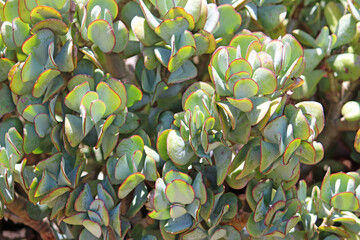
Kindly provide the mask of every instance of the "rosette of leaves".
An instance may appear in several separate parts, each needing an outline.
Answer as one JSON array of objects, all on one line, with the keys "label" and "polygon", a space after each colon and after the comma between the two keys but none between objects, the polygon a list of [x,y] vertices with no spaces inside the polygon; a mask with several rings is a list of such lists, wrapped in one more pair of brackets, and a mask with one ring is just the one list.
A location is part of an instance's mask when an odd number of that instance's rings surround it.
[{"label": "rosette of leaves", "polygon": [[26,121],[24,125],[23,138],[24,138],[23,145],[24,152],[28,154],[33,152],[37,153],[51,149],[54,147],[58,151],[65,149],[69,150],[66,145],[62,140],[61,125],[61,119],[55,107],[58,99],[58,94],[47,103],[41,103],[43,98],[35,98],[30,94],[25,94],[18,99],[17,110]]},{"label": "rosette of leaves", "polygon": [[114,78],[106,78],[99,82],[95,85],[94,78],[90,76],[80,74],[74,76],[69,82],[67,86],[69,92],[64,99],[65,105],[70,109],[80,114],[80,116],[73,114],[66,114],[64,121],[64,133],[71,146],[74,147],[86,140],[86,136],[92,136],[96,135],[96,141],[91,137],[92,141],[88,143],[97,148],[101,147],[104,152],[105,159],[108,157],[116,146],[118,138],[119,128],[126,123],[127,115],[127,93],[126,88],[122,82]]},{"label": "rosette of leaves", "polygon": [[103,181],[98,183],[92,187],[87,183],[81,185],[72,191],[68,197],[64,211],[63,221],[69,225],[79,225],[85,227],[79,234],[78,239],[109,239],[109,235],[118,239],[123,238],[126,234],[130,227],[130,223],[122,216],[120,214],[120,204],[112,185],[106,177]]},{"label": "rosette of leaves", "polygon": [[12,22],[5,21],[2,25],[2,38],[8,49],[13,49],[18,59],[18,63],[11,69],[8,77],[10,81],[10,87],[13,93],[20,95],[30,93],[37,98],[44,97],[43,102],[47,101],[58,92],[65,85],[65,81],[60,73],[73,71],[75,67],[76,57],[74,53],[74,45],[72,39],[63,35],[68,33],[69,29],[66,17],[70,10],[70,1],[59,1],[58,4],[54,4],[50,1],[43,0],[32,3],[25,1],[7,1],[4,6],[4,14],[6,18],[13,19]]},{"label": "rosette of leaves", "polygon": [[[216,102],[221,109],[221,113],[224,127],[223,132],[231,134],[230,138],[242,144],[246,143],[250,134],[251,127],[258,124],[263,121],[260,125],[263,127],[267,120],[268,113],[274,111],[281,100],[276,98],[285,94],[285,92],[298,86],[301,82],[300,76],[304,67],[304,63],[303,50],[300,44],[290,35],[286,35],[282,38],[278,40],[272,40],[261,33],[253,33],[244,31],[240,34],[235,36],[231,41],[229,47],[220,47],[213,55],[210,61],[209,68],[210,76],[215,87],[216,93],[225,100]],[[246,130],[241,133],[235,129],[237,123]],[[228,126],[231,125],[231,130]]]},{"label": "rosette of leaves", "polygon": [[190,229],[199,218],[200,209],[201,205],[205,204],[207,200],[207,195],[205,186],[202,178],[202,174],[198,173],[194,179],[187,174],[176,170],[170,170],[163,175],[165,177],[156,179],[155,187],[150,199],[153,208],[149,215],[152,219],[162,220],[160,223],[162,231],[172,234],[178,234]]},{"label": "rosette of leaves", "polygon": [[5,2],[3,8],[2,18],[5,21],[2,23],[1,30],[3,40],[8,48],[20,54],[22,46],[30,33],[33,34],[39,30],[47,28],[56,33],[64,36],[68,32],[67,19],[70,8],[70,2],[65,0],[61,0],[54,4],[53,1],[46,0],[38,1],[27,1],[23,0],[19,1],[10,0]]},{"label": "rosette of leaves", "polygon": [[319,204],[318,216],[324,218],[330,219],[318,227],[319,232],[320,231],[335,233],[338,237],[353,238],[358,235],[360,228],[360,220],[357,215],[360,210],[360,205],[359,201],[360,197],[360,177],[357,172],[343,173],[341,172],[330,175],[330,169],[325,176],[321,186],[320,193],[321,202]]},{"label": "rosette of leaves", "polygon": [[[248,31],[243,31],[232,39],[228,47],[221,47],[214,53],[210,61],[209,68],[210,76],[215,86],[216,91],[220,96],[231,97],[229,102],[231,102],[241,110],[245,112],[250,112],[253,108],[253,103],[249,98],[257,96],[271,96],[278,92],[280,93],[293,88],[298,84],[295,79],[300,76],[304,68],[304,53],[303,49],[296,39],[290,35],[286,35],[280,39],[276,40],[272,40],[262,33],[252,33]],[[242,94],[241,90],[245,91]],[[239,86],[244,85],[244,87]]]},{"label": "rosette of leaves", "polygon": [[284,108],[284,112],[279,114],[274,111],[275,115],[271,116],[270,120],[261,131],[262,137],[257,137],[248,142],[239,152],[232,162],[229,171],[227,181],[233,188],[240,188],[245,186],[249,180],[254,177],[256,173],[260,173],[271,179],[277,184],[283,183],[283,188],[288,189],[296,183],[300,175],[300,163],[311,165],[320,161],[323,157],[324,151],[321,143],[314,141],[315,139],[323,129],[324,125],[324,118],[322,106],[318,103],[314,102],[301,102],[295,105],[288,105]]},{"label": "rosette of leaves", "polygon": [[65,86],[65,81],[60,72],[70,72],[74,70],[74,66],[73,45],[71,40],[66,41],[60,51],[56,51],[56,56],[54,56],[55,52],[55,44],[54,46],[55,37],[54,32],[47,28],[39,30],[22,44],[22,52],[28,55],[24,62],[19,62],[13,66],[9,73],[10,86],[12,93],[19,95],[31,94],[36,98],[44,97],[43,98],[42,102],[46,102],[61,90]]},{"label": "rosette of leaves", "polygon": [[296,191],[295,186],[285,191],[281,184],[277,187],[271,180],[266,180],[259,182],[253,181],[248,184],[246,192],[246,200],[253,211],[249,217],[246,228],[250,236],[254,238],[271,239],[275,237],[282,238],[286,237],[289,233],[296,225],[300,219],[300,215],[298,214],[301,204],[296,195]]},{"label": "rosette of leaves", "polygon": [[[232,221],[237,214],[238,210],[238,203],[236,195],[230,192],[224,193],[224,188],[221,186],[217,188],[215,187],[207,188],[206,192],[207,194],[207,198],[206,203],[201,205],[198,218],[194,218],[194,225],[187,231],[180,236],[184,239],[240,239],[239,231],[232,226],[226,224],[231,221]],[[162,224],[160,223],[160,229]]]},{"label": "rosette of leaves", "polygon": [[117,195],[120,200],[126,197],[134,190],[134,199],[132,202],[130,207],[127,212],[127,217],[133,217],[143,206],[147,200],[148,190],[144,183],[145,179],[147,181],[155,182],[159,175],[157,168],[160,163],[160,157],[157,152],[145,144],[143,138],[138,135],[135,135],[121,140],[116,149],[116,155],[109,158],[106,164],[107,173],[112,184],[116,185],[120,185],[118,189]]},{"label": "rosette of leaves", "polygon": [[79,31],[83,40],[93,42],[95,45],[94,52],[100,53],[95,49],[98,48],[103,53],[108,53],[112,52],[119,53],[125,50],[129,40],[129,34],[128,30],[122,21],[117,19],[119,11],[117,1],[113,0],[90,0],[78,5],[79,7],[78,12],[78,25]]},{"label": "rosette of leaves", "polygon": [[[193,78],[197,75],[197,70],[194,64],[190,60],[192,56],[212,53],[216,47],[216,43],[221,41],[221,44],[227,44],[241,24],[241,16],[231,5],[225,4],[218,6],[213,3],[208,3],[203,0],[190,1],[184,0],[173,2],[160,0],[152,1],[147,5],[141,0],[138,5],[129,2],[124,8],[133,11],[135,16],[131,19],[131,28],[138,40],[141,42],[144,65],[146,69],[151,70],[161,65],[167,68],[170,73],[167,82],[168,84],[181,82]],[[124,16],[130,19],[129,13]]]},{"label": "rosette of leaves", "polygon": [[196,159],[196,156],[203,157],[211,161],[210,156],[210,152],[220,144],[220,130],[217,125],[219,121],[217,114],[213,97],[214,91],[213,87],[206,83],[195,83],[187,89],[183,95],[183,111],[174,115],[174,125],[179,128],[179,130],[171,129],[165,130],[158,136],[157,145],[159,153],[163,160],[171,159],[173,163],[179,166],[184,166],[189,164]]},{"label": "rosette of leaves", "polygon": [[27,193],[30,201],[35,204],[39,203],[42,205],[46,204],[51,210],[51,219],[55,218],[59,221],[64,217],[66,200],[68,199],[70,193],[78,186],[84,163],[82,154],[79,153],[75,156],[61,153],[57,153],[41,161],[34,166],[26,166],[27,160],[23,160],[21,165],[20,172],[21,185]]}]

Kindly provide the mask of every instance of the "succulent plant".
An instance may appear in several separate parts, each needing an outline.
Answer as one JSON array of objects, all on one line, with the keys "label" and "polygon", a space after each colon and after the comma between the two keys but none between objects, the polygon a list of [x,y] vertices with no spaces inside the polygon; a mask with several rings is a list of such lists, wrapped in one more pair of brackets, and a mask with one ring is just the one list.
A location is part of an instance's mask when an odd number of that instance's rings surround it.
[{"label": "succulent plant", "polygon": [[269,181],[263,181],[258,183],[254,182],[249,183],[246,193],[247,200],[253,212],[249,217],[247,224],[247,230],[252,238],[265,238],[278,237],[283,238],[288,235],[291,229],[294,228],[300,219],[300,217],[297,213],[301,205],[300,201],[296,196],[296,191],[294,187],[286,191],[284,189],[280,184],[277,188],[275,187],[271,180]]},{"label": "succulent plant", "polygon": [[[301,216],[307,236],[313,238],[322,234],[331,234],[334,238],[339,239],[337,236],[347,238],[357,238],[359,230],[359,219],[357,215],[359,208],[358,198],[359,180],[359,174],[356,172],[343,173],[341,172],[332,174],[328,171],[320,187],[316,186],[312,189],[312,193],[310,197],[306,197],[307,186],[304,181],[300,182],[299,187],[298,194],[302,204]],[[320,219],[322,219],[321,225],[317,226],[314,223]]]},{"label": "succulent plant", "polygon": [[96,185],[96,196],[93,196],[92,189],[88,183],[84,184],[73,190],[68,197],[66,204],[63,208],[63,215],[62,217],[64,222],[73,225],[82,225],[84,228],[79,235],[77,239],[98,239],[101,237],[104,239],[108,239],[111,234],[117,238],[125,236],[130,227],[130,223],[122,216],[121,217],[120,203],[116,203],[116,195],[114,190],[108,179],[106,177],[104,180]]},{"label": "succulent plant", "polygon": [[[263,239],[358,239],[359,225],[359,172],[343,173],[345,165],[354,172],[360,159],[359,102],[359,45],[360,1],[268,0],[241,1],[169,0],[0,0],[0,217],[14,217],[37,230],[43,239]],[[338,173],[322,177],[329,166]],[[331,158],[345,151],[345,155],[337,162]],[[342,142],[332,151],[330,146],[336,141]],[[308,190],[306,182],[315,183]]]}]

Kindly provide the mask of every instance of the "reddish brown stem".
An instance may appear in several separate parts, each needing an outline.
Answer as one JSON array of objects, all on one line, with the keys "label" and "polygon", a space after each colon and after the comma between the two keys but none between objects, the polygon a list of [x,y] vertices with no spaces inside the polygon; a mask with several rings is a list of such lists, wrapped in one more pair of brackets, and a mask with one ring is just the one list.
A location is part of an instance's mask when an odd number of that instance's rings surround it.
[{"label": "reddish brown stem", "polygon": [[26,207],[28,203],[28,200],[21,196],[16,193],[15,192],[14,200],[12,203],[6,204],[6,207],[9,212],[8,212],[4,215],[15,222],[20,222],[30,227],[39,233],[42,239],[45,240],[54,240],[56,239],[54,234],[47,219],[39,220],[35,220],[31,218],[30,217],[27,212]]}]

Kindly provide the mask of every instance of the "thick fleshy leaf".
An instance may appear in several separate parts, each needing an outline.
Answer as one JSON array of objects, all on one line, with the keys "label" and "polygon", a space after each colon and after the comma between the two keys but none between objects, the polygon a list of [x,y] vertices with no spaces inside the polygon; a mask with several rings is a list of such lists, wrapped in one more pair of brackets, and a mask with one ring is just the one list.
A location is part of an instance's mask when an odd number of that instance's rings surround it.
[{"label": "thick fleshy leaf", "polygon": [[176,71],[171,73],[169,78],[168,80],[168,84],[172,84],[179,83],[195,78],[197,75],[197,69],[193,63],[189,60],[187,61],[185,61]]},{"label": "thick fleshy leaf", "polygon": [[92,210],[95,214],[96,212],[101,219],[101,223],[108,227],[109,223],[109,214],[107,209],[103,200],[99,199],[94,199],[96,200],[92,201],[89,207],[88,213],[90,213]]},{"label": "thick fleshy leaf", "polygon": [[61,73],[59,70],[55,69],[49,69],[40,74],[40,75],[37,79],[32,92],[33,96],[38,98],[42,96],[45,93],[46,89],[51,81]]},{"label": "thick fleshy leaf", "polygon": [[182,180],[188,183],[188,184],[192,184],[192,179],[188,174],[174,170],[170,170],[165,174],[164,179],[165,183],[168,184],[172,182],[174,180],[179,179],[177,180]]},{"label": "thick fleshy leaf", "polygon": [[41,196],[47,193],[56,186],[56,180],[51,177],[47,170],[45,170],[41,179],[36,189],[35,195],[33,196],[37,197]]},{"label": "thick fleshy leaf", "polygon": [[337,209],[344,211],[356,211],[358,210],[360,206],[359,201],[353,192],[343,192],[333,196],[330,201],[331,206]]},{"label": "thick fleshy leaf", "polygon": [[301,144],[301,139],[299,138],[297,138],[295,139],[289,143],[285,150],[284,154],[283,155],[283,164],[288,164],[288,163],[290,159],[293,155],[294,153]]},{"label": "thick fleshy leaf", "polygon": [[125,180],[120,186],[118,190],[118,197],[121,199],[125,197],[140,183],[145,180],[145,176],[143,174],[139,173],[134,173],[125,179]]},{"label": "thick fleshy leaf", "polygon": [[141,183],[135,188],[133,200],[127,213],[127,214],[128,217],[132,217],[136,215],[136,213],[140,211],[140,210],[148,199],[147,198],[148,192],[147,188],[144,183]]},{"label": "thick fleshy leaf", "polygon": [[[252,66],[250,64],[247,60],[240,58],[241,59],[236,59],[234,60],[230,63],[225,75],[226,81],[230,81],[229,80],[235,73],[244,72],[249,73],[249,76],[251,76],[253,72]],[[226,68],[227,68],[227,66],[223,66]],[[217,60],[220,61],[221,61],[221,59]]]},{"label": "thick fleshy leaf", "polygon": [[88,26],[88,38],[95,44],[99,47],[102,52],[107,53],[111,52],[114,48],[116,44],[116,37],[113,29],[111,26],[106,20],[99,19],[94,21]]},{"label": "thick fleshy leaf", "polygon": [[158,136],[157,141],[157,150],[161,158],[166,161],[167,159],[168,161],[169,157],[167,153],[167,139],[168,135],[171,130],[172,129],[166,129]]},{"label": "thick fleshy leaf", "polygon": [[262,172],[266,172],[268,169],[280,155],[279,148],[280,147],[276,144],[267,142],[262,140],[261,143],[261,154],[260,171]]},{"label": "thick fleshy leaf", "polygon": [[349,101],[344,104],[341,110],[341,113],[346,120],[349,121],[356,121],[360,120],[360,103],[356,101]]},{"label": "thick fleshy leaf", "polygon": [[82,122],[80,117],[74,115],[68,114],[65,117],[65,134],[71,146],[74,147],[78,145],[84,138],[85,136],[83,135],[82,128]]},{"label": "thick fleshy leaf", "polygon": [[77,86],[71,91],[68,94],[65,98],[64,101],[65,105],[71,109],[75,111],[79,112],[80,110],[81,101],[83,97],[86,93],[90,91],[90,87],[88,82],[83,82],[83,83]]},{"label": "thick fleshy leaf", "polygon": [[1,101],[0,108],[0,120],[2,116],[15,110],[15,106],[13,102],[11,92],[9,87],[8,86],[8,85],[1,83],[0,86],[0,103]]},{"label": "thick fleshy leaf", "polygon": [[129,33],[125,25],[119,20],[114,23],[113,27],[116,40],[116,42],[113,52],[122,52],[126,47],[128,43],[129,39]]},{"label": "thick fleshy leaf", "polygon": [[168,201],[172,203],[189,204],[193,202],[195,197],[195,193],[193,187],[184,181],[182,180],[174,180],[166,186],[165,193],[168,200]]},{"label": "thick fleshy leaf", "polygon": [[75,225],[82,225],[82,223],[85,219],[89,218],[88,217],[87,213],[77,213],[75,214],[65,218],[64,219],[63,221],[68,224]]},{"label": "thick fleshy leaf", "polygon": [[84,82],[88,82],[89,84],[90,89],[93,91],[95,90],[95,82],[93,77],[89,75],[85,74],[77,74],[74,76],[68,81],[67,86],[67,87],[69,91],[73,90],[76,86],[83,84]]},{"label": "thick fleshy leaf", "polygon": [[273,93],[277,88],[277,81],[276,77],[272,71],[266,68],[264,68],[260,67],[255,70],[252,77],[259,87],[259,94],[264,94],[264,95]]},{"label": "thick fleshy leaf", "polygon": [[31,10],[30,17],[31,21],[34,23],[47,19],[55,19],[62,20],[62,17],[60,13],[55,9],[51,7],[47,6],[39,5],[41,6],[36,6],[35,8]]},{"label": "thick fleshy leaf", "polygon": [[21,47],[24,42],[28,36],[30,32],[30,30],[29,25],[21,21],[22,20],[18,17],[17,17],[12,20],[13,30],[13,40],[15,44],[17,47]]},{"label": "thick fleshy leaf", "polygon": [[120,107],[121,103],[121,99],[119,95],[106,83],[105,82],[101,82],[97,85],[96,90],[99,96],[100,97],[98,98],[104,102],[106,106],[106,110],[104,114],[106,116],[112,113],[118,109]]},{"label": "thick fleshy leaf", "polygon": [[152,46],[156,43],[160,41],[161,41],[161,39],[150,27],[146,21],[144,17],[136,16],[132,19],[131,23],[131,27],[135,35],[140,42],[145,46]]},{"label": "thick fleshy leaf", "polygon": [[115,148],[119,138],[119,132],[118,127],[111,125],[111,127],[110,125],[106,131],[105,131],[101,146],[104,154],[104,159],[108,158]]},{"label": "thick fleshy leaf", "polygon": [[229,148],[222,145],[221,145],[215,149],[214,152],[214,156],[216,164],[217,176],[217,185],[220,186],[223,182],[225,179],[228,172],[228,169],[230,165],[230,163],[232,159],[232,152]]},{"label": "thick fleshy leaf", "polygon": [[59,34],[60,35],[64,35],[68,32],[69,28],[68,27],[62,20],[54,19],[46,19],[35,24],[31,29],[31,33],[35,33],[40,30],[43,29],[49,29],[55,33]]},{"label": "thick fleshy leaf", "polygon": [[129,138],[126,138],[121,141],[117,147],[116,152],[117,156],[121,156],[125,153],[130,160],[135,151],[139,150],[142,152],[144,148],[144,142],[142,138],[138,135],[135,135]]},{"label": "thick fleshy leaf", "polygon": [[187,214],[182,215],[182,216],[175,219],[169,219],[167,223],[164,226],[165,231],[170,233],[175,234],[183,232],[190,228],[192,226],[193,222],[191,215]]},{"label": "thick fleshy leaf", "polygon": [[156,181],[158,175],[156,167],[156,163],[154,159],[152,157],[148,156],[145,159],[143,171],[144,176],[145,174],[145,179],[149,181]]},{"label": "thick fleshy leaf", "polygon": [[200,200],[201,205],[202,204],[205,204],[207,200],[207,194],[205,185],[203,181],[202,174],[199,172],[196,176],[193,182],[192,186],[195,192],[195,197]]},{"label": "thick fleshy leaf", "polygon": [[154,200],[153,205],[154,203],[154,209],[158,212],[167,208],[169,203],[168,204],[168,200],[166,198],[165,192],[166,186],[162,178],[158,178],[156,181],[155,186],[154,196]]},{"label": "thick fleshy leaf", "polygon": [[194,54],[196,50],[195,47],[195,40],[191,32],[190,32],[186,30],[178,37],[175,36],[171,38],[172,53],[169,60],[168,65],[168,69],[171,73],[172,72],[176,71],[184,62]]},{"label": "thick fleshy leaf", "polygon": [[158,212],[156,211],[155,210],[149,213],[149,217],[154,218],[152,219],[163,220],[167,220],[171,218],[170,215],[170,210],[171,209],[167,208],[165,209],[164,209]]},{"label": "thick fleshy leaf", "polygon": [[3,17],[4,17],[6,21],[13,21],[11,20],[18,16],[18,1],[14,0],[9,0],[7,1],[6,1],[4,6],[3,7]]},{"label": "thick fleshy leaf", "polygon": [[54,190],[53,190],[42,199],[41,198],[40,204],[46,204],[50,205],[53,202],[59,197],[65,193],[71,191],[71,188],[66,186],[67,187],[59,187]]},{"label": "thick fleshy leaf", "polygon": [[39,113],[34,119],[34,123],[36,132],[38,135],[38,136],[42,138],[46,136],[45,135],[49,133],[51,126],[51,125],[48,114],[43,113]]},{"label": "thick fleshy leaf", "polygon": [[309,165],[314,164],[315,164],[316,154],[314,147],[309,142],[303,141],[302,141],[299,147],[296,152],[297,155],[300,156],[300,160],[301,162]]},{"label": "thick fleshy leaf", "polygon": [[17,46],[15,44],[13,37],[13,30],[11,22],[6,21],[2,23],[1,28],[2,44],[6,43],[5,44],[10,51],[10,49],[12,50],[17,48]]},{"label": "thick fleshy leaf", "polygon": [[280,139],[279,138],[279,137],[283,138],[284,137],[287,130],[288,121],[285,116],[281,116],[277,118],[276,118],[268,123],[268,124],[264,129],[264,135],[265,139],[269,140],[270,142],[275,143],[277,144]]},{"label": "thick fleshy leaf", "polygon": [[133,106],[134,104],[142,99],[143,95],[141,90],[137,87],[134,85],[125,83],[124,85],[126,89],[127,97],[127,102],[126,106],[129,107]]},{"label": "thick fleshy leaf", "polygon": [[99,238],[100,238],[102,234],[102,230],[100,224],[94,221],[86,219],[82,223],[85,228],[92,234],[96,237]]},{"label": "thick fleshy leaf", "polygon": [[25,124],[24,129],[24,141],[23,145],[24,153],[28,154],[30,153],[40,146],[41,142],[41,140],[38,136],[36,132],[35,127],[33,124]]},{"label": "thick fleshy leaf", "polygon": [[30,53],[23,66],[21,70],[21,80],[24,82],[33,81],[37,79],[44,70],[43,66],[38,62],[32,53]]},{"label": "thick fleshy leaf", "polygon": [[89,185],[90,184],[85,184],[84,188],[83,189],[78,195],[75,201],[74,206],[75,210],[81,212],[86,212],[89,208],[90,205],[93,201],[94,200],[92,195],[91,193],[91,189]]},{"label": "thick fleshy leaf", "polygon": [[155,17],[149,10],[143,1],[144,0],[139,0],[140,6],[143,13],[149,25],[152,29],[154,29],[158,27],[161,21],[161,20]]},{"label": "thick fleshy leaf", "polygon": [[233,88],[233,92],[236,99],[248,98],[253,96],[257,94],[259,90],[261,94],[262,90],[258,84],[258,83],[253,80],[249,78],[243,78],[245,79],[241,79],[236,82]]},{"label": "thick fleshy leaf", "polygon": [[225,4],[223,5],[218,6],[219,18],[219,24],[214,33],[213,33],[216,38],[226,35],[235,33],[238,28],[240,27],[241,23],[241,15],[230,5]]},{"label": "thick fleshy leaf", "polygon": [[287,8],[283,5],[268,5],[266,6],[262,6],[258,8],[258,17],[259,21],[266,31],[270,31],[277,27],[278,25],[284,21],[287,13]]},{"label": "thick fleshy leaf", "polygon": [[59,68],[60,71],[65,72],[71,72],[73,71],[75,67],[74,59],[74,52],[73,54],[74,45],[72,41],[71,40],[67,40],[69,41],[66,41],[58,55],[56,56],[55,60],[56,64]]},{"label": "thick fleshy leaf", "polygon": [[47,29],[41,29],[25,41],[23,45],[22,44],[22,49],[25,54],[29,54],[32,53],[39,62],[39,63],[44,65],[48,59],[48,47],[50,43],[54,41],[54,34],[51,30]]},{"label": "thick fleshy leaf", "polygon": [[0,82],[4,81],[8,78],[8,74],[10,70],[14,65],[14,62],[9,59],[5,58],[1,58],[0,61]]},{"label": "thick fleshy leaf", "polygon": [[156,34],[157,34],[164,40],[168,43],[171,43],[171,40],[172,36],[180,36],[184,31],[188,29],[189,25],[188,21],[183,17],[178,17],[175,19],[169,19],[163,20],[160,24],[155,30]]},{"label": "thick fleshy leaf", "polygon": [[170,158],[175,164],[180,165],[185,165],[191,160],[194,155],[194,153],[192,149],[189,144],[186,143],[182,138],[180,132],[176,130],[173,130],[169,132],[167,139],[167,152]]},{"label": "thick fleshy leaf", "polygon": [[117,1],[113,0],[89,0],[87,6],[87,12],[91,12],[92,9],[96,6],[100,6],[101,10],[101,12],[104,12],[106,8],[109,12],[110,11],[112,17],[114,20],[117,16],[119,10],[118,8]]},{"label": "thick fleshy leaf", "polygon": [[44,105],[38,104],[31,104],[33,105],[28,105],[24,110],[22,114],[22,115],[27,121],[34,122],[34,119],[38,114],[43,113],[48,113],[48,111]]},{"label": "thick fleshy leaf", "polygon": [[359,79],[360,75],[360,67],[359,69],[360,61],[360,56],[356,54],[352,53],[341,53],[343,54],[338,54],[330,56],[327,60],[330,66],[337,74],[339,79],[343,81],[354,81]]},{"label": "thick fleshy leaf", "polygon": [[170,211],[170,217],[174,219],[182,216],[187,212],[185,208],[181,205],[175,204],[171,206]]},{"label": "thick fleshy leaf", "polygon": [[352,41],[356,33],[356,21],[353,17],[352,14],[346,14],[340,18],[336,29],[335,34],[337,36],[337,40],[334,46],[334,48],[341,46],[348,43]]},{"label": "thick fleshy leaf", "polygon": [[296,104],[295,106],[299,108],[305,113],[311,114],[316,120],[316,125],[319,131],[319,133],[322,132],[325,122],[324,118],[325,119],[322,105],[320,103],[312,101],[306,101]]},{"label": "thick fleshy leaf", "polygon": [[251,123],[251,125],[253,125],[257,124],[264,118],[270,107],[271,102],[269,98],[265,97],[253,97],[249,99],[251,100],[253,104],[253,110],[252,108],[251,112],[247,113],[247,117],[248,117]]}]

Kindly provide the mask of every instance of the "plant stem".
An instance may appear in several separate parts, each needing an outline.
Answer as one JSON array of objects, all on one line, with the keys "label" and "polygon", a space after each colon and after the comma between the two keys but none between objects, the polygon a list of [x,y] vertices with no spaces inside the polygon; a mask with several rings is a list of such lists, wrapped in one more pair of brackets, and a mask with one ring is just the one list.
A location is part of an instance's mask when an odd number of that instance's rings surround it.
[{"label": "plant stem", "polygon": [[[346,126],[353,128],[356,127],[356,123],[358,125],[360,124],[355,122],[353,123],[348,122],[341,119],[341,110],[344,104],[353,98],[354,94],[356,93],[360,86],[360,81],[358,80],[353,82],[352,82],[347,90],[340,99],[336,97],[336,102],[334,98],[330,98],[331,102],[328,111],[326,115],[326,124],[324,130],[319,137],[319,141],[323,144],[325,151],[331,147],[334,142],[338,141],[338,137],[341,131],[348,131]],[[330,81],[331,83],[331,78]]]},{"label": "plant stem", "polygon": [[47,219],[39,220],[35,220],[31,218],[30,217],[27,212],[26,207],[28,203],[28,200],[21,196],[16,193],[15,193],[14,197],[14,201],[11,203],[7,203],[6,206],[7,211],[5,211],[5,216],[15,222],[20,222],[30,227],[39,233],[42,239],[47,240],[54,240],[56,239],[54,234]]}]

